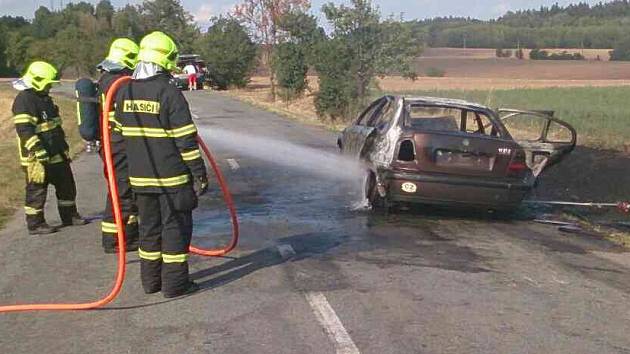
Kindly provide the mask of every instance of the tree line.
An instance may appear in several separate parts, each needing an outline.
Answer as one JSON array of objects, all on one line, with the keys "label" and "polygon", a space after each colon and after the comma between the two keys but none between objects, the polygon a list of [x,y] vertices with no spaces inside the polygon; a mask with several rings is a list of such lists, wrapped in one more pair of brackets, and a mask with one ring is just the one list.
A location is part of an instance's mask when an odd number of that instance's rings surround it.
[{"label": "tree line", "polygon": [[213,85],[222,89],[233,86],[242,87],[246,85],[255,69],[261,65],[268,68],[272,99],[291,100],[304,94],[307,87],[307,73],[313,71],[317,73],[319,89],[315,94],[316,107],[320,116],[335,120],[352,118],[365,103],[377,76],[396,74],[415,79],[414,62],[422,49],[410,26],[401,18],[383,17],[371,0],[351,0],[348,5],[325,4],[321,9],[328,31],[321,27],[319,19],[310,13],[311,0],[241,0],[232,13],[211,19],[209,29],[201,30],[179,0],[148,0],[139,5],[129,5],[117,9],[107,0],[101,0],[95,6],[87,2],[71,3],[56,12],[43,6],[37,9],[31,22],[19,17],[0,17],[0,29],[6,34],[0,38],[0,75],[18,75],[33,60],[46,59],[70,76],[95,75],[95,67],[104,57],[112,40],[118,37],[126,37],[137,40],[150,31],[159,30],[173,36],[179,46],[180,53],[199,53],[206,62]]},{"label": "tree line", "polygon": [[571,4],[565,7],[556,4],[550,7],[542,7],[538,9],[510,12],[497,19],[484,21],[468,18],[438,18],[409,22],[418,39],[433,47],[506,48],[584,48],[605,49],[614,48],[624,41],[630,32],[630,2],[626,0],[617,0],[610,2],[593,5],[586,3]]}]

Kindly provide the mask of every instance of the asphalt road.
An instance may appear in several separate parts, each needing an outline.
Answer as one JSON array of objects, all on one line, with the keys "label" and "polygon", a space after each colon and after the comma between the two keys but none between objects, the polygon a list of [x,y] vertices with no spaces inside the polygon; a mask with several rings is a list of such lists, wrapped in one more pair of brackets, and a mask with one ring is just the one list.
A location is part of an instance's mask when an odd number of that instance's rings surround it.
[{"label": "asphalt road", "polygon": [[[188,95],[198,123],[224,168],[240,212],[243,239],[238,250],[227,259],[192,258],[192,273],[204,291],[186,298],[167,301],[159,295],[144,296],[139,283],[139,266],[135,255],[130,256],[127,281],[120,297],[103,310],[85,312],[0,314],[0,353],[453,353],[630,353],[630,258],[625,251],[594,236],[562,234],[553,227],[526,220],[496,221],[481,214],[417,209],[390,216],[352,210],[356,199],[350,185],[317,172],[308,162],[321,161],[306,152],[335,152],[335,133],[293,122],[216,94],[199,92]],[[31,237],[25,233],[20,214],[0,234],[0,304],[33,302],[92,300],[106,293],[113,281],[115,259],[100,252],[99,223],[67,229],[53,236]],[[83,214],[98,216],[103,206],[104,185],[99,158],[85,154],[73,164],[79,187],[79,205]],[[217,245],[229,238],[229,223],[216,188],[196,213],[196,243],[205,246]],[[247,140],[235,140],[230,144],[213,144],[211,132],[244,133],[304,147],[265,160],[266,146]],[[58,223],[56,212],[49,206],[49,220]]]}]

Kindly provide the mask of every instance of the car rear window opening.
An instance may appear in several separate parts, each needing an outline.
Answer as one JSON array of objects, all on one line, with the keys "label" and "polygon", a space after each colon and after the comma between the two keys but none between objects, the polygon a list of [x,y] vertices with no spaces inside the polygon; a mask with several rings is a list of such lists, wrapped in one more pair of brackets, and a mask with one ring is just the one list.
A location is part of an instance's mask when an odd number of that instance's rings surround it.
[{"label": "car rear window opening", "polygon": [[408,139],[401,141],[398,155],[398,159],[399,161],[410,162],[415,161],[416,156],[415,155],[415,149],[413,141],[409,139]]}]

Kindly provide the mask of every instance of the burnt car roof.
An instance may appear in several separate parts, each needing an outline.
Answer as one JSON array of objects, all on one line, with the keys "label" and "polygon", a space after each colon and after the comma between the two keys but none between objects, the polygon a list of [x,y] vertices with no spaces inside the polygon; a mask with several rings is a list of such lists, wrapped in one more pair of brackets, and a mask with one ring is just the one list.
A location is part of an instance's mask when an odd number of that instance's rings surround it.
[{"label": "burnt car roof", "polygon": [[467,101],[459,99],[443,98],[437,97],[423,96],[415,97],[405,96],[400,97],[406,102],[413,104],[416,103],[416,104],[441,105],[447,106],[469,108],[479,110],[491,110],[489,107],[481,105],[477,103]]}]

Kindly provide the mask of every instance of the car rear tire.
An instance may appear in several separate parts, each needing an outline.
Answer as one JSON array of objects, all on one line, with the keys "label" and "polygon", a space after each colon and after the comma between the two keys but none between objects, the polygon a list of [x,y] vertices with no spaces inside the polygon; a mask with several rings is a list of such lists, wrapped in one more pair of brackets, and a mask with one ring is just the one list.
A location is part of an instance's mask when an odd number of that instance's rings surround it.
[{"label": "car rear tire", "polygon": [[387,209],[387,203],[386,198],[383,198],[378,192],[376,184],[376,175],[371,171],[367,171],[364,184],[364,196],[368,201],[373,210],[380,210]]}]

